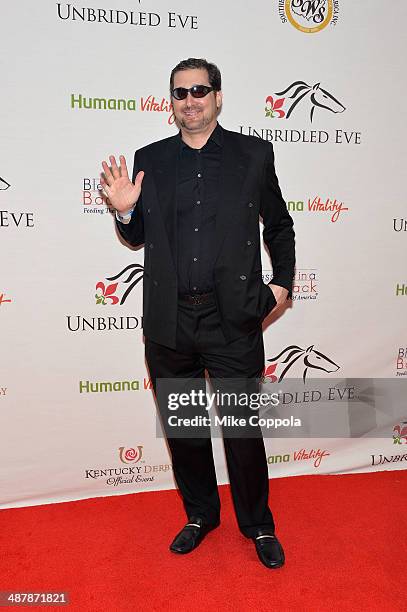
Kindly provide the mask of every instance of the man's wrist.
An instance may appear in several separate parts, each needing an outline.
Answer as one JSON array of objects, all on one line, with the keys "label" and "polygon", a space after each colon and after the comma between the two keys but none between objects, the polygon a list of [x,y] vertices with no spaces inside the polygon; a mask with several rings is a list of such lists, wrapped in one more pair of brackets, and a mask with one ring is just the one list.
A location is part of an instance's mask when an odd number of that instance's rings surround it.
[{"label": "man's wrist", "polygon": [[120,222],[126,224],[128,224],[131,220],[132,214],[134,210],[134,207],[125,213],[124,212],[120,212],[116,210],[116,219]]}]

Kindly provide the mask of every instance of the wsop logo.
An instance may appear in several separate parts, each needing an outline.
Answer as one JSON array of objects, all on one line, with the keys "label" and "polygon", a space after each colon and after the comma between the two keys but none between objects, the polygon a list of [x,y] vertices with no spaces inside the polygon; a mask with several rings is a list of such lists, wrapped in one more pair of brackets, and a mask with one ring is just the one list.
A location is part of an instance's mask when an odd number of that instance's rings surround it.
[{"label": "wsop logo", "polygon": [[299,31],[303,33],[311,34],[320,32],[329,25],[334,26],[337,24],[339,16],[339,0],[279,0],[278,5],[279,18],[284,25],[288,23]]}]

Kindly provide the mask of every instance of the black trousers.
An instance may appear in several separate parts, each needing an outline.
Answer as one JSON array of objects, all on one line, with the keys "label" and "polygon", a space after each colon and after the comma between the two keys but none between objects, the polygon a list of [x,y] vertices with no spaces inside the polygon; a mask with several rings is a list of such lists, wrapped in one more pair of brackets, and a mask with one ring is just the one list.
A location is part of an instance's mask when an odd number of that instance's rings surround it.
[{"label": "black trousers", "polygon": [[[176,351],[145,338],[146,358],[162,421],[168,418],[168,402],[163,401],[157,387],[162,379],[189,379],[193,388],[205,388],[205,369],[212,382],[227,379],[228,391],[234,386],[241,392],[244,379],[250,381],[245,388],[258,391],[258,380],[264,368],[264,346],[261,326],[249,335],[227,343],[222,333],[218,311],[214,303],[197,305],[178,304],[177,344]],[[268,505],[269,481],[263,438],[260,429],[256,432],[252,426],[250,435],[240,437],[235,428],[230,436],[223,435],[224,446],[231,490],[239,528],[246,537],[254,537],[258,529],[266,527],[274,531],[274,521]],[[209,428],[200,427],[198,436],[178,437],[166,436],[171,454],[174,474],[188,517],[199,516],[210,525],[218,525],[220,518],[220,504]],[[254,414],[250,408],[239,408],[240,414],[244,411]],[[222,414],[232,409],[217,407]]]}]

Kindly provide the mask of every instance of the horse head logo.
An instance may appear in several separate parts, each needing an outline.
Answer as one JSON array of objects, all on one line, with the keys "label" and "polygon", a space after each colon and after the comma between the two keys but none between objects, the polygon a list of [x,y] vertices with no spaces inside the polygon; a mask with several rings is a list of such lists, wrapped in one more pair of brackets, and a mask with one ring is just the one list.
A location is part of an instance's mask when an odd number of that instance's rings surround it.
[{"label": "horse head logo", "polygon": [[[111,277],[106,277],[106,280],[110,281],[114,281],[124,277],[122,281],[125,285],[129,284],[122,296],[120,300],[120,305],[123,305],[131,291],[143,278],[143,266],[140,264],[130,264],[116,275]],[[114,294],[118,286],[118,282],[108,285],[101,281],[96,284],[96,290],[100,290],[101,293],[95,293],[96,303],[105,305],[109,299],[110,301],[110,306],[119,303],[119,298]]]},{"label": "horse head logo", "polygon": [[[288,100],[292,100],[286,115],[287,120],[299,103],[303,100],[309,102],[310,106],[310,119],[312,123],[316,107],[336,113],[341,113],[347,108],[329,92],[321,87],[319,82],[313,85],[309,85],[303,81],[295,81],[288,86],[285,90],[276,93],[277,96],[286,96]],[[282,104],[275,108],[279,100],[274,102],[271,96],[267,97],[265,102],[274,105],[273,111],[279,110]],[[281,110],[278,112],[280,118],[283,118],[284,114]],[[266,116],[274,117],[274,113],[269,114],[266,113]]]},{"label": "horse head logo", "polygon": [[[273,376],[274,381],[280,382],[297,361],[302,360],[304,368],[303,373],[304,383],[309,369],[320,370],[329,373],[337,371],[341,367],[325,355],[314,349],[314,344],[305,349],[295,345],[290,345],[276,356],[267,361],[272,362],[272,366],[268,366],[265,371],[265,379],[269,376],[269,370]],[[278,377],[274,376],[279,360],[284,366],[282,371]]]}]

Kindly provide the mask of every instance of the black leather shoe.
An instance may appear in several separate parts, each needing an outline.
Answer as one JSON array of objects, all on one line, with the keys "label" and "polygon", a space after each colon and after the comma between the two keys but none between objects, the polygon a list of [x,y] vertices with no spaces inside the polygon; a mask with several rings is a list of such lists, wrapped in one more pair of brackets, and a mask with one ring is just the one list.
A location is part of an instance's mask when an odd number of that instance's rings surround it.
[{"label": "black leather shoe", "polygon": [[283,566],[285,561],[285,557],[283,549],[280,542],[272,531],[264,529],[260,529],[253,540],[255,544],[257,554],[262,564],[271,569],[275,569]]},{"label": "black leather shoe", "polygon": [[170,546],[170,550],[175,553],[184,554],[191,552],[198,546],[206,535],[212,530],[216,528],[219,524],[213,525],[206,525],[201,517],[191,517],[189,521],[177,535]]}]

